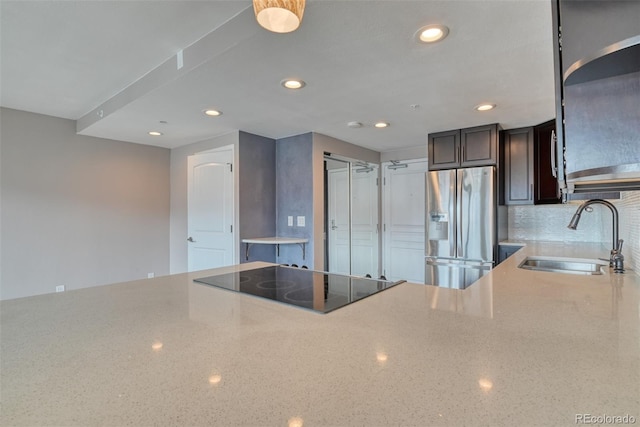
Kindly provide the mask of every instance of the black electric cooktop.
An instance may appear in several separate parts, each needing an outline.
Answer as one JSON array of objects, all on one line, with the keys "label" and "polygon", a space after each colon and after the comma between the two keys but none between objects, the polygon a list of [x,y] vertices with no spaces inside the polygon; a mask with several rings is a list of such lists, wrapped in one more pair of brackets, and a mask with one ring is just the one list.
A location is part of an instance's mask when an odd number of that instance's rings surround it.
[{"label": "black electric cooktop", "polygon": [[392,282],[380,279],[374,279],[342,275],[284,266],[272,266],[243,271],[200,278],[193,281],[233,291],[252,295],[316,311],[322,313],[327,313],[403,282],[404,281]]}]

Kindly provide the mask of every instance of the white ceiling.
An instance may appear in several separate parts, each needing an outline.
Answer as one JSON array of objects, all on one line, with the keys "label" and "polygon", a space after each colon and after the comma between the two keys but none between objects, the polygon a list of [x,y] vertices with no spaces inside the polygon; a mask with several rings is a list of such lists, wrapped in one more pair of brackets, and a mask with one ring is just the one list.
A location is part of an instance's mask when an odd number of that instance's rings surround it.
[{"label": "white ceiling", "polygon": [[[223,1],[0,1],[1,106],[76,120],[79,134],[173,148],[237,130],[278,138],[314,131],[382,152],[424,145],[427,133],[496,122],[507,128],[533,125],[555,117],[550,2],[546,0],[350,1],[307,0],[302,26],[290,34],[271,34],[257,25],[250,0]],[[413,35],[421,26],[438,22],[451,28],[448,38],[432,45],[417,44]],[[292,93],[279,84],[286,77],[302,77],[308,86]],[[483,114],[472,108],[482,102],[496,103],[497,109]],[[202,109],[216,107],[225,113],[216,119],[203,116]],[[380,131],[371,125],[380,119],[392,125]],[[178,71],[176,54],[183,49],[184,67]],[[345,125],[352,120],[364,123],[361,129],[351,129]],[[160,138],[147,135],[150,129],[164,132]]]}]

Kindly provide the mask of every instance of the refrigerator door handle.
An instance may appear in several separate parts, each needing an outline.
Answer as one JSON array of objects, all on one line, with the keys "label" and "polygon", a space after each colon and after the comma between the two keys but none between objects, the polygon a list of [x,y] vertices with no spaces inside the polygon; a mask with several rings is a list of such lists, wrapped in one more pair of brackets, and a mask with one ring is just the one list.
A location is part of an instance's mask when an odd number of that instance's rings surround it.
[{"label": "refrigerator door handle", "polygon": [[489,270],[493,269],[491,263],[483,264],[460,264],[447,262],[427,261],[427,265],[436,266],[447,266],[452,268],[461,269],[472,269]]},{"label": "refrigerator door handle", "polygon": [[462,263],[476,263],[488,265],[492,265],[493,261],[481,259],[464,259],[452,257],[443,257],[425,256],[426,262],[436,262],[440,265],[443,264],[451,264],[450,261],[456,261],[456,265],[460,265]]},{"label": "refrigerator door handle", "polygon": [[450,170],[450,182],[449,189],[450,193],[449,202],[449,210],[450,214],[455,213],[449,220],[449,240],[450,244],[449,257],[456,257],[458,229],[458,222],[456,210],[457,208],[457,199],[455,196],[456,192],[456,170]]},{"label": "refrigerator door handle", "polygon": [[455,256],[459,258],[463,258],[464,256],[462,236],[463,233],[461,232],[463,221],[462,210],[463,212],[462,196],[463,170],[457,170],[456,177],[456,221],[456,251]]}]

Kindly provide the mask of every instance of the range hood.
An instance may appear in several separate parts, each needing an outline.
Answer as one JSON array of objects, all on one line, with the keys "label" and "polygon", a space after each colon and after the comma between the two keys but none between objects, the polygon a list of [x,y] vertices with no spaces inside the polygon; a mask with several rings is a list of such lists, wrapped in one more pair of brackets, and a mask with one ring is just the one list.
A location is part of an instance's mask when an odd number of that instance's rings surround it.
[{"label": "range hood", "polygon": [[563,156],[565,193],[575,193],[640,190],[640,35],[604,48],[594,56],[571,66],[565,77],[563,90],[564,136],[564,146],[558,150]]},{"label": "range hood", "polygon": [[627,191],[640,190],[640,163],[635,163],[599,168],[595,168],[567,174],[566,180],[567,192],[572,193],[605,192],[614,191]]},{"label": "range hood", "polygon": [[[637,20],[640,15],[640,2],[599,0],[589,1],[553,0],[552,5],[552,14],[554,33],[554,62],[556,70],[556,95],[557,179],[564,196],[597,192],[612,192],[640,190],[640,52],[640,37]],[[612,25],[610,32],[594,32],[589,22],[596,15],[603,26]]]}]

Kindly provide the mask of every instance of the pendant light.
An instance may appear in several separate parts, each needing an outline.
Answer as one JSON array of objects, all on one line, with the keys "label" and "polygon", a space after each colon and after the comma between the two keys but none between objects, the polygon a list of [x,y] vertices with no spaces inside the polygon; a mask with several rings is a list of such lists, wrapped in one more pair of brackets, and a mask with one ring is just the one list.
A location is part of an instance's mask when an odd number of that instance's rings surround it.
[{"label": "pendant light", "polygon": [[305,4],[305,0],[253,0],[254,11],[258,22],[262,27],[270,31],[278,33],[287,33],[296,30],[300,25],[303,15]]}]

